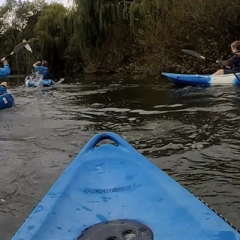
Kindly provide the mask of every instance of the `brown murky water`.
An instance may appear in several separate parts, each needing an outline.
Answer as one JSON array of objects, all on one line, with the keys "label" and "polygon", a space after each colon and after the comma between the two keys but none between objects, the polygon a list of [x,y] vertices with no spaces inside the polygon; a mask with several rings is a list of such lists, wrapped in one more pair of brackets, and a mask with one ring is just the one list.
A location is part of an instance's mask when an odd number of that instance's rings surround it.
[{"label": "brown murky water", "polygon": [[23,80],[10,79],[10,90],[14,95],[16,103],[16,108],[0,111],[0,240],[9,240],[35,206],[41,199],[80,150],[93,135],[100,132],[113,131],[125,137],[134,147],[194,194],[200,197],[237,227],[240,229],[240,162],[240,88],[234,87],[222,87],[202,88],[194,87],[178,88],[171,86],[164,78],[138,80],[127,78],[116,78],[87,76],[89,77],[76,80],[69,78],[60,86],[45,90],[41,94],[34,89],[30,89],[23,86]]}]

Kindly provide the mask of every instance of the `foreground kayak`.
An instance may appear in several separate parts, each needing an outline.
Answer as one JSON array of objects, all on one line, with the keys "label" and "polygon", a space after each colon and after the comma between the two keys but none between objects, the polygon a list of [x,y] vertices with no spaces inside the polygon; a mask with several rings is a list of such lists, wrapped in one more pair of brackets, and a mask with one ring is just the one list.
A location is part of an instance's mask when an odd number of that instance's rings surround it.
[{"label": "foreground kayak", "polygon": [[10,93],[7,93],[0,95],[0,110],[13,107],[14,103],[14,99],[12,95]]},{"label": "foreground kayak", "polygon": [[[240,85],[240,81],[236,77],[234,74],[218,75],[200,75],[182,74],[166,73],[162,73],[162,75],[167,77],[172,83],[181,85],[200,86],[207,86],[226,85]],[[239,72],[237,75],[239,79],[240,79],[240,74]]]},{"label": "foreground kayak", "polygon": [[[156,166],[141,155],[123,139],[114,133],[103,133],[93,137],[87,144],[33,211],[15,235],[12,240],[136,240],[240,240],[240,234],[232,227],[208,207]],[[115,144],[106,144],[96,147],[99,142],[105,139],[111,139]]]}]

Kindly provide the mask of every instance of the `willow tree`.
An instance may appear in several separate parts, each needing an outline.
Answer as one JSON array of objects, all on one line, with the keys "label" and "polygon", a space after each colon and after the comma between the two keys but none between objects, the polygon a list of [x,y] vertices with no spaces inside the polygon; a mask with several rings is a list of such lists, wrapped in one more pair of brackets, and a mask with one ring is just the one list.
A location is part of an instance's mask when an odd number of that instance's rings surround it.
[{"label": "willow tree", "polygon": [[[41,13],[42,8],[46,3],[42,0],[35,0],[31,2],[23,1],[8,0],[0,9],[0,51],[2,56],[9,53],[13,48],[17,44],[23,40],[23,38],[28,39],[33,38],[33,29],[36,22],[38,18]],[[10,59],[11,68],[13,73],[21,73],[26,72],[29,68],[31,60],[31,55],[25,51],[20,51],[15,57]]]},{"label": "willow tree", "polygon": [[34,28],[34,31],[36,35],[36,44],[40,53],[41,57],[47,60],[51,63],[56,64],[63,57],[65,50],[67,46],[67,33],[66,26],[67,10],[62,4],[54,3],[49,5],[44,8],[40,17]]},{"label": "willow tree", "polygon": [[75,29],[73,38],[75,43],[78,42],[80,47],[80,50],[84,56],[89,55],[91,51],[99,47],[111,30],[113,26],[115,26],[120,23],[127,22],[128,15],[127,10],[129,6],[129,1],[109,0],[75,0],[76,7],[76,11],[74,17],[74,29]]}]

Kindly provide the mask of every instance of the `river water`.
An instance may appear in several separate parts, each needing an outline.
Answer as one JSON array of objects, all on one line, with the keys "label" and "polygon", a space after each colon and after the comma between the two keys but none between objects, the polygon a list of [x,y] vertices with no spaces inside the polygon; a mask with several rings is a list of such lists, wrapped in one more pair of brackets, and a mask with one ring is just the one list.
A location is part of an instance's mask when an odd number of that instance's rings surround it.
[{"label": "river water", "polygon": [[25,87],[22,79],[9,79],[10,92],[14,95],[16,104],[14,108],[6,110],[0,112],[0,217],[0,240],[9,240],[35,206],[42,198],[64,170],[93,135],[100,132],[112,131],[121,135],[140,152],[190,191],[201,198],[231,222],[236,227],[240,229],[240,172],[240,88],[234,87],[217,87],[207,88],[193,87],[177,88],[173,86],[164,78],[153,79],[149,78],[140,80],[129,77],[93,76],[88,75],[77,79],[69,78],[61,85],[41,92]]}]

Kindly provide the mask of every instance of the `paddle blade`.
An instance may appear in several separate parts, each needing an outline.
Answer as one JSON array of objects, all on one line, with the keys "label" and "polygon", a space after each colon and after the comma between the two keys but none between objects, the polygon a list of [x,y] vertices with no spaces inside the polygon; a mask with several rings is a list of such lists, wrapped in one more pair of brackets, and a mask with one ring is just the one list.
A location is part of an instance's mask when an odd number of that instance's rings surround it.
[{"label": "paddle blade", "polygon": [[201,59],[205,59],[205,57],[194,51],[186,49],[182,49],[182,51],[186,53]]},{"label": "paddle blade", "polygon": [[14,51],[10,54],[16,54],[17,53],[22,49],[28,44],[31,42],[28,41],[24,41],[26,42],[23,42],[19,44],[16,46],[15,47],[13,50]]},{"label": "paddle blade", "polygon": [[[29,44],[27,44],[26,46],[25,44],[25,49],[32,53],[33,53],[31,48]],[[25,38],[24,40],[23,38],[23,42],[26,42]]]},{"label": "paddle blade", "polygon": [[54,84],[61,84],[65,79],[66,78],[62,78],[57,82]]}]

